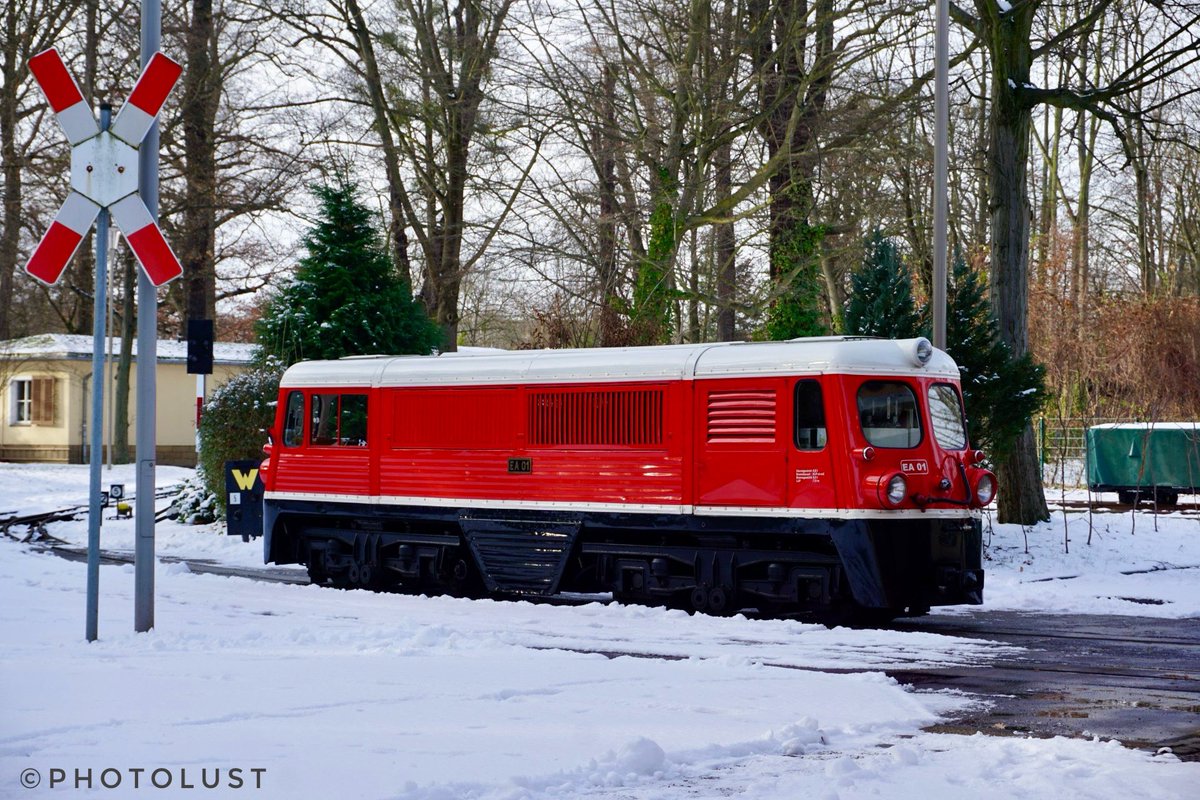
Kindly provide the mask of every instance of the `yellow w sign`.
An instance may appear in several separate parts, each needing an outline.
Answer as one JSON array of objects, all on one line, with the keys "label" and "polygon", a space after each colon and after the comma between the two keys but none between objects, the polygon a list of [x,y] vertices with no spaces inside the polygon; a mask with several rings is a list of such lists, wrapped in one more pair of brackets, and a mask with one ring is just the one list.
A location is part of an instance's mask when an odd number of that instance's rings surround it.
[{"label": "yellow w sign", "polygon": [[259,470],[257,467],[244,472],[239,469],[232,469],[231,472],[238,487],[243,491],[248,491],[252,489],[255,483]]}]

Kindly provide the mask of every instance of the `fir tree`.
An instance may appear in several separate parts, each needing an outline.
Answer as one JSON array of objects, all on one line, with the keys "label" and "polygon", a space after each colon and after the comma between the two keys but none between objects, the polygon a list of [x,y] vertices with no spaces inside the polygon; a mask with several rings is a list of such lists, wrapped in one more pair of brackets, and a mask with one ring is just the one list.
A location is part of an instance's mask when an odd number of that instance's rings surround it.
[{"label": "fir tree", "polygon": [[273,357],[286,366],[301,360],[330,359],[362,354],[428,354],[440,341],[440,333],[411,294],[411,287],[394,270],[391,260],[375,229],[372,213],[357,200],[355,187],[346,181],[313,188],[321,204],[321,220],[305,237],[306,254],[293,276],[269,300],[255,329],[263,358]]},{"label": "fir tree", "polygon": [[845,329],[847,334],[897,339],[912,338],[919,335],[921,329],[920,316],[913,297],[910,276],[894,243],[877,231],[866,241],[866,249],[862,265],[851,277],[851,295],[845,311]]},{"label": "fir tree", "polygon": [[947,351],[959,366],[970,439],[973,446],[985,449],[993,465],[1006,458],[1020,433],[1045,400],[1044,368],[1034,362],[1028,353],[1015,358],[1012,351],[1000,338],[998,327],[984,292],[984,280],[959,256],[954,259],[951,282],[947,289]]}]

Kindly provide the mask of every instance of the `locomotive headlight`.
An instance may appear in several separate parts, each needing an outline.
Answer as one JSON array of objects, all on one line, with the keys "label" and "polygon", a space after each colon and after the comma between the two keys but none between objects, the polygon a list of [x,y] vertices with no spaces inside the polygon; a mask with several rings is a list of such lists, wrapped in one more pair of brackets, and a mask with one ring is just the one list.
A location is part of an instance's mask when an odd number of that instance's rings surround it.
[{"label": "locomotive headlight", "polygon": [[899,505],[905,498],[907,491],[907,484],[903,475],[896,474],[888,481],[886,489],[886,498],[889,503],[893,505]]},{"label": "locomotive headlight", "polygon": [[933,346],[929,340],[923,337],[913,340],[911,355],[917,366],[924,366],[931,360],[933,353]]},{"label": "locomotive headlight", "polygon": [[980,477],[976,484],[975,489],[975,499],[979,506],[986,506],[991,502],[995,495],[996,481],[990,474],[986,473]]}]

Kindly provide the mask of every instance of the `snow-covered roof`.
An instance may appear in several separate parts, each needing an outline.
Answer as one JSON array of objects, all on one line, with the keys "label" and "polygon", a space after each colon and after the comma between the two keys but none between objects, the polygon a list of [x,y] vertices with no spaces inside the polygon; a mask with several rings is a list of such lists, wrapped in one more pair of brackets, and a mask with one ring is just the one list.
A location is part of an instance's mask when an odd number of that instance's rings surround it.
[{"label": "snow-covered roof", "polygon": [[743,342],[641,347],[510,351],[435,356],[359,357],[334,361],[301,362],[287,369],[281,386],[388,386],[535,383],[610,382],[831,373],[852,374],[926,375],[958,378],[957,364],[944,352],[935,349],[928,363],[921,367],[913,356],[919,339],[897,340],[827,337],[776,342]]},{"label": "snow-covered roof", "polygon": [[[89,335],[55,334],[39,334],[23,338],[0,342],[0,359],[23,358],[79,360],[91,358],[93,338]],[[250,364],[256,345],[251,344],[215,342],[214,347],[214,363],[234,365]],[[161,339],[157,343],[157,361],[170,363],[177,362],[185,363],[187,359],[187,342]],[[114,336],[112,347],[114,356],[120,352],[121,339]],[[138,350],[136,339],[133,344],[133,355],[136,360]]]},{"label": "snow-covered roof", "polygon": [[1200,429],[1200,421],[1185,421],[1163,422],[1154,422],[1110,423],[1091,426],[1091,429],[1100,430],[1180,430],[1195,432]]}]

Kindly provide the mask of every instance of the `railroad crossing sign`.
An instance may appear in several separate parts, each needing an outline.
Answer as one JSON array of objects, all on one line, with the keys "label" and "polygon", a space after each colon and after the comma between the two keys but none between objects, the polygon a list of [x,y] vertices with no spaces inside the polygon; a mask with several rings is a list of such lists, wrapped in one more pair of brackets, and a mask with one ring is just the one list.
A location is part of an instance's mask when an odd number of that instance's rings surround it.
[{"label": "railroad crossing sign", "polygon": [[71,191],[27,263],[26,272],[48,285],[56,284],[102,208],[108,209],[152,284],[158,287],[178,277],[183,270],[139,193],[138,149],[182,71],[182,66],[158,51],[151,57],[109,130],[102,130],[55,47],[31,57],[28,65],[71,145]]}]

